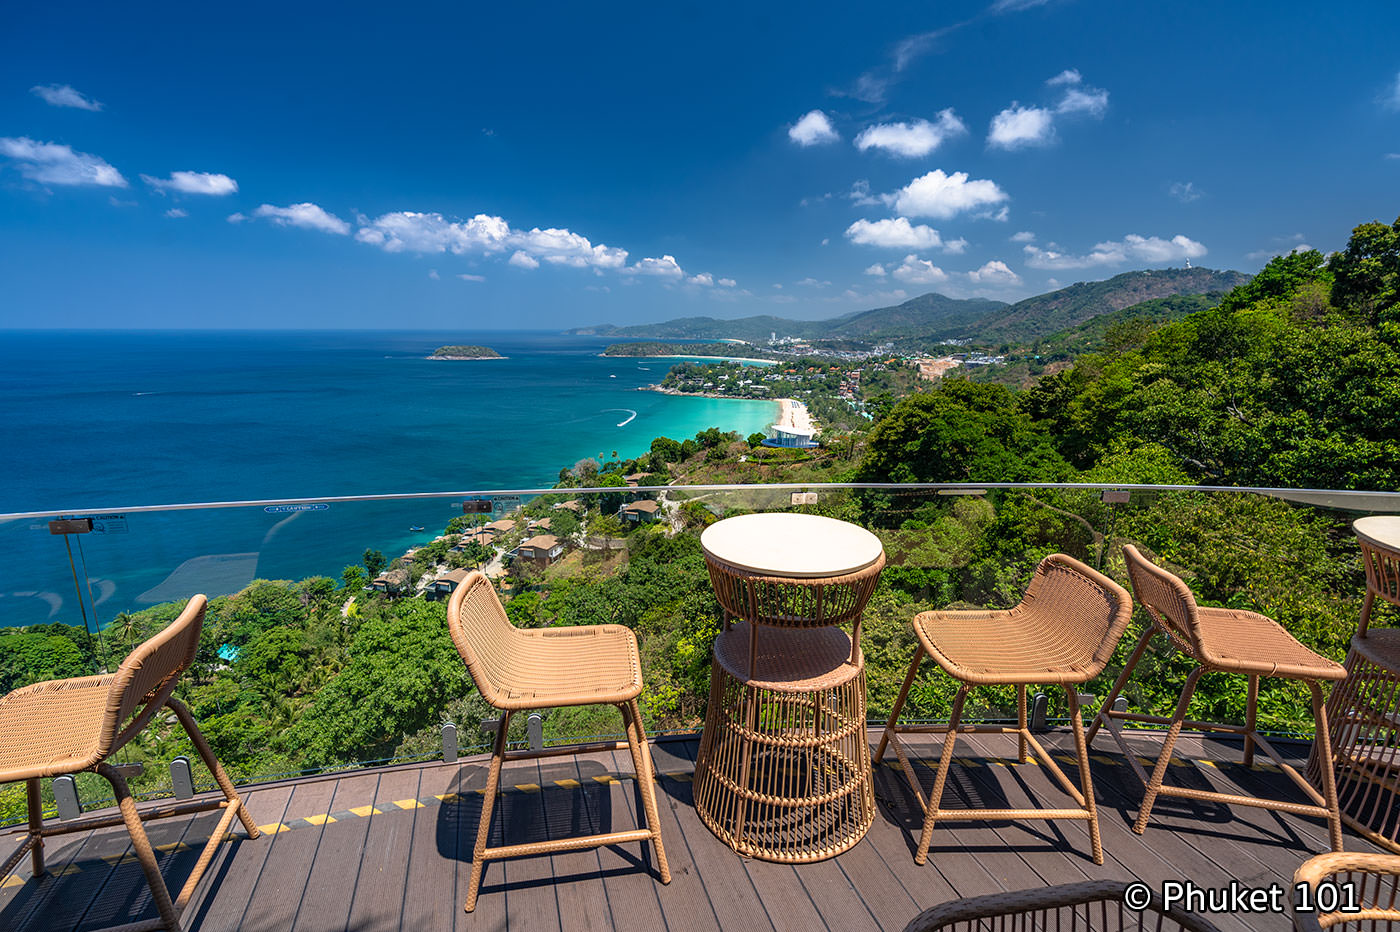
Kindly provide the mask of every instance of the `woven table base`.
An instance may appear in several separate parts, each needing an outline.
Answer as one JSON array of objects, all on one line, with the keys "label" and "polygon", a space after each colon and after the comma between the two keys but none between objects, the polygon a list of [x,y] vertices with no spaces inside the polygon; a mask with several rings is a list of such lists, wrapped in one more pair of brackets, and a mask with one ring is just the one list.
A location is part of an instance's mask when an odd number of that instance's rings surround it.
[{"label": "woven table base", "polygon": [[[1400,853],[1400,629],[1372,629],[1365,637],[1354,637],[1346,660],[1347,678],[1336,686],[1329,700],[1329,731],[1334,752],[1336,786],[1342,821],[1375,843]],[[1316,749],[1308,762],[1308,778],[1318,786],[1321,774]]]},{"label": "woven table base", "polygon": [[[726,647],[748,642],[741,624],[720,636],[731,644],[717,646],[712,672],[710,701],[695,773],[695,807],[701,819],[723,842],[742,855],[772,861],[803,864],[833,857],[858,843],[872,824],[875,812],[865,716],[865,681],[863,655],[849,661],[849,637],[844,650],[834,651],[839,663],[824,677],[797,677],[789,685],[760,675],[749,681],[733,674],[721,661]],[[803,689],[816,681],[821,688]]]}]

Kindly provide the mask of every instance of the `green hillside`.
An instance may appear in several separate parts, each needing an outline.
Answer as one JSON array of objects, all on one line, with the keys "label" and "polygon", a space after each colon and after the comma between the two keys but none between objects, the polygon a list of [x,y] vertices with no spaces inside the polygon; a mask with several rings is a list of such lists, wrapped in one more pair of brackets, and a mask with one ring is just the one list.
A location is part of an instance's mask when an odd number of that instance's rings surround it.
[{"label": "green hillside", "polygon": [[1077,283],[1054,292],[1026,299],[1010,306],[1001,313],[968,326],[958,336],[986,343],[1024,343],[1077,326],[1096,316],[1120,310],[1149,300],[1178,295],[1228,291],[1249,281],[1251,276],[1239,272],[1192,268],[1148,270],[1123,273],[1103,281]]}]

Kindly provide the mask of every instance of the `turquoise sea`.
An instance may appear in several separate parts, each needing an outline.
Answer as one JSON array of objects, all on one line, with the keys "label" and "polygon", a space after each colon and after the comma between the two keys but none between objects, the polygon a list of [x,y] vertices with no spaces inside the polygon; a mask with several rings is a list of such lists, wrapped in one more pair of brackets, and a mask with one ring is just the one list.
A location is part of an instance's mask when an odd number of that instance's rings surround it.
[{"label": "turquoise sea", "polygon": [[[0,626],[53,620],[107,624],[116,613],[195,591],[231,591],[252,578],[295,578],[316,573],[334,576],[371,546],[391,556],[437,532],[461,508],[449,499],[328,505],[307,511],[268,511],[260,506],[144,515],[129,509],[145,505],[546,487],[581,457],[637,456],[657,435],[683,439],[711,426],[750,434],[773,423],[775,403],[676,397],[637,389],[660,380],[675,359],[601,358],[607,340],[528,332],[23,332],[0,334],[0,413],[7,439],[0,454],[0,514],[56,510],[100,517],[97,533],[67,538],[49,535],[46,518],[0,520]],[[486,344],[509,358],[489,361],[430,361],[423,357],[447,342]]]}]

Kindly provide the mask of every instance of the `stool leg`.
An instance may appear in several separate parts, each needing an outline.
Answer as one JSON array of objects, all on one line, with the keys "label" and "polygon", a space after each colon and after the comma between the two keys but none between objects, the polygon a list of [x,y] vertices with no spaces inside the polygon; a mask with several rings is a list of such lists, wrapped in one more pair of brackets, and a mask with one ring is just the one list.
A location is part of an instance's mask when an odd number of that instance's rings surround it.
[{"label": "stool leg", "polygon": [[509,711],[503,710],[493,747],[493,751],[474,850],[467,897],[464,907],[465,912],[472,912],[475,908],[484,866],[484,857],[489,836],[490,822],[498,789],[511,715]]},{"label": "stool leg", "polygon": [[1181,730],[1190,700],[1199,679],[1206,671],[1204,667],[1198,667],[1189,675],[1181,694],[1161,752],[1145,790],[1142,807],[1133,829],[1136,834],[1143,834],[1147,825],[1152,808],[1159,793],[1174,746]]},{"label": "stool leg", "polygon": [[250,839],[258,838],[260,833],[251,815],[237,793],[232,782],[224,770],[204,737],[192,715],[183,703],[172,697],[166,703],[175,713],[182,726],[195,746],[198,753],[231,806],[237,806],[237,813]]},{"label": "stool leg", "polygon": [[1094,718],[1086,735],[1086,743],[1091,746],[1102,722],[1106,717],[1127,682],[1145,650],[1148,643],[1156,630],[1150,624],[1143,633],[1123,669]]},{"label": "stool leg", "polygon": [[1251,675],[1248,679],[1246,718],[1246,731],[1243,758],[1243,766],[1248,768],[1253,766],[1255,745],[1253,737],[1256,729],[1257,709],[1257,700],[1259,684],[1259,676]]},{"label": "stool leg", "polygon": [[1019,763],[1028,763],[1028,744],[1026,736],[1028,727],[1027,718],[1027,690],[1025,685],[1017,685],[1018,716],[1018,755]]},{"label": "stool leg", "polygon": [[33,845],[30,852],[34,878],[44,876],[45,871],[43,850],[44,840],[40,832],[42,828],[42,806],[40,782],[38,778],[32,778],[26,781],[29,833],[33,840]]},{"label": "stool leg", "polygon": [[954,700],[935,783],[930,795],[924,825],[915,858],[915,864],[922,865],[926,863],[934,825],[940,813],[941,798],[953,757],[956,735],[965,699],[972,686],[962,683]]},{"label": "stool leg", "polygon": [[104,762],[98,765],[96,769],[112,786],[135,853],[145,876],[163,924],[171,932],[179,932],[179,917],[159,870],[159,866],[126,781],[120,773]]},{"label": "stool leg", "polygon": [[637,703],[635,698],[621,707],[627,727],[629,744],[633,759],[636,778],[642,797],[647,826],[651,832],[660,878],[663,884],[670,884],[671,878],[662,840],[659,814],[656,799],[654,770],[650,747],[646,739],[641,715]]},{"label": "stool leg", "polygon": [[922,644],[918,644],[913,659],[897,697],[873,759],[874,764],[880,763],[889,740],[895,729],[898,717],[917,672],[924,653]]},{"label": "stool leg", "polygon": [[1065,685],[1068,707],[1077,754],[1080,779],[1085,808],[1090,814],[1089,823],[1093,862],[1101,866],[1104,862],[1096,804],[1086,740],[1076,686],[1072,685]]},{"label": "stool leg", "polygon": [[1329,839],[1333,851],[1343,851],[1343,845],[1341,825],[1330,734],[1328,728],[1326,704],[1319,684],[1315,681],[1308,681],[1311,690],[1316,732],[1315,740],[1318,745],[1318,754],[1325,802],[1328,812]]}]

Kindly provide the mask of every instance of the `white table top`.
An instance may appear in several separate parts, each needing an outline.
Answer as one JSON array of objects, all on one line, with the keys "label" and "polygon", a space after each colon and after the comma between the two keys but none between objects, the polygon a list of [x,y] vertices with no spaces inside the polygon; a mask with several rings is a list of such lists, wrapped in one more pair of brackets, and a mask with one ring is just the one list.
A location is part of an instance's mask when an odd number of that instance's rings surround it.
[{"label": "white table top", "polygon": [[1354,532],[1369,543],[1389,550],[1400,551],[1400,515],[1378,515],[1360,518],[1353,523]]},{"label": "white table top", "polygon": [[854,524],[822,516],[784,513],[761,513],[725,519],[707,528],[701,535],[702,547],[706,553],[729,565],[766,575],[806,578],[843,576],[864,569],[879,559],[884,548],[874,534]]}]

